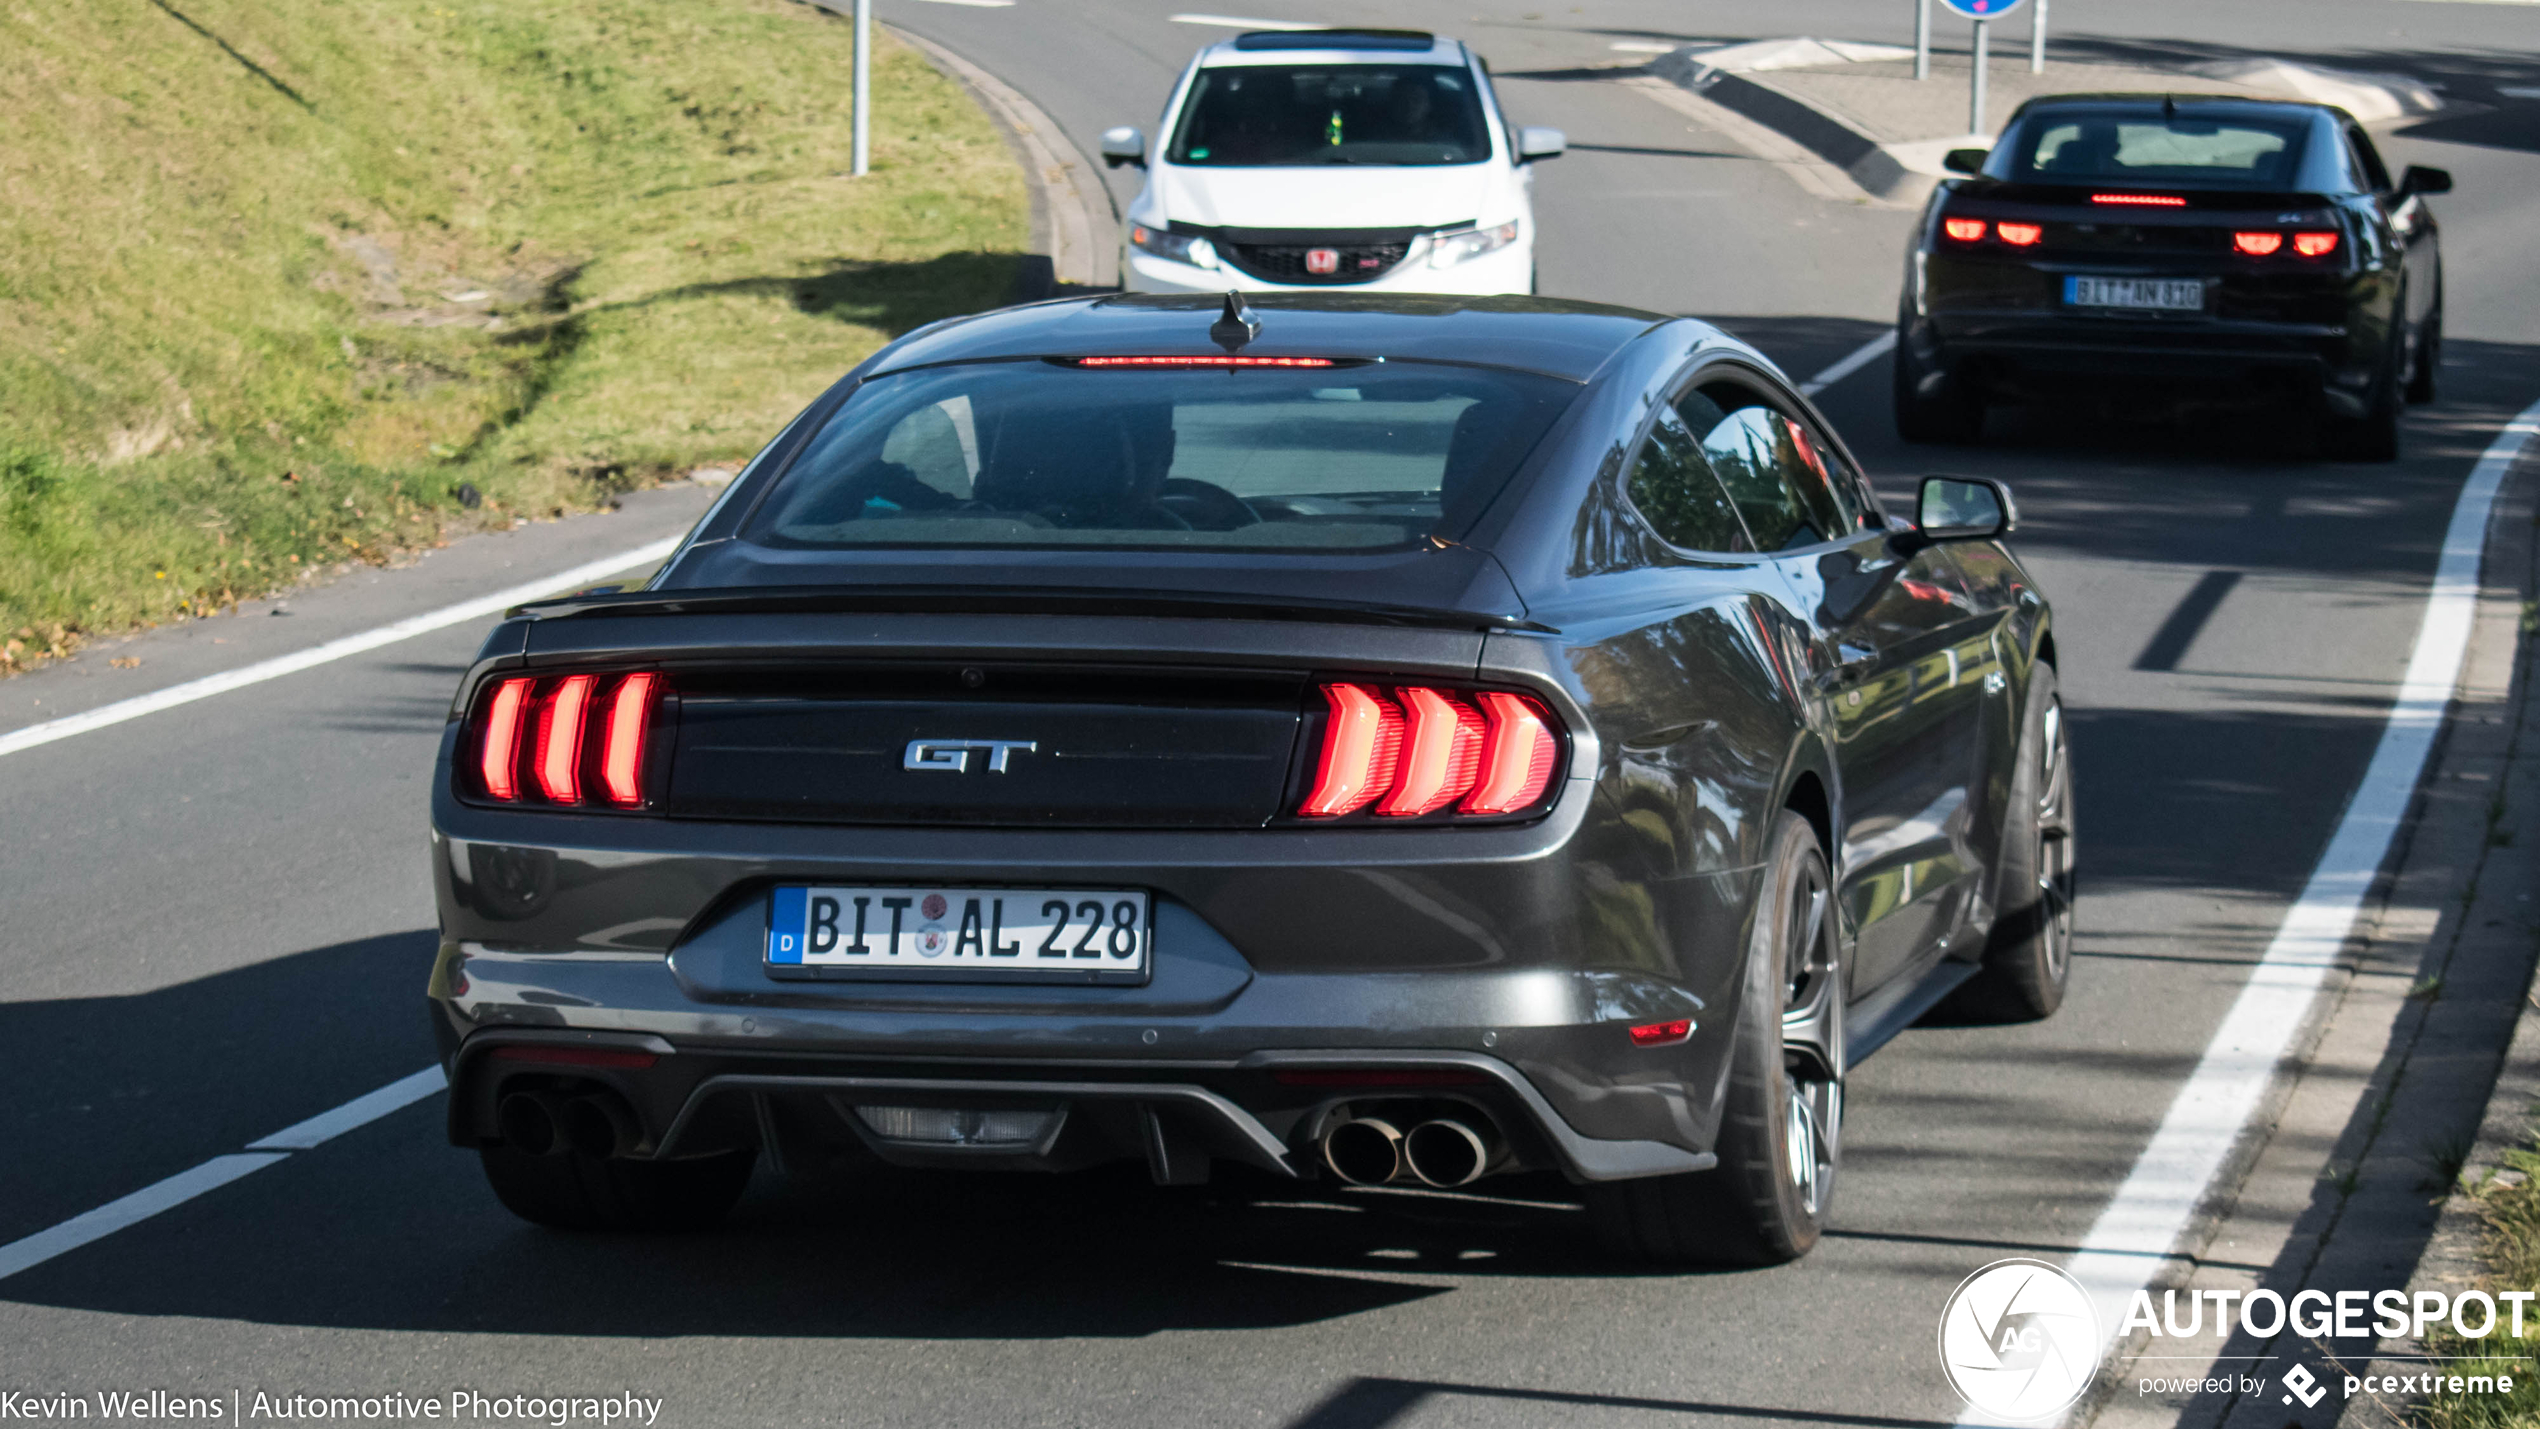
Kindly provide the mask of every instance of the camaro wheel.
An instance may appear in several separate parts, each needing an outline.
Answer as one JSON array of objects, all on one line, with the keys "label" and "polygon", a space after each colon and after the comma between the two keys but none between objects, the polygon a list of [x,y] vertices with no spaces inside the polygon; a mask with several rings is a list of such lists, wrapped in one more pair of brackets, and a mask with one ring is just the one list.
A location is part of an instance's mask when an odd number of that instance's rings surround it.
[{"label": "camaro wheel", "polygon": [[2439,292],[2434,306],[2420,326],[2416,352],[2405,394],[2410,404],[2426,404],[2436,400],[2438,393],[2438,377],[2441,360],[2443,325],[2442,301]]},{"label": "camaro wheel", "polygon": [[2018,770],[2014,778],[1997,883],[2001,905],[1980,972],[1953,996],[1951,1011],[1974,1020],[2004,1022],[2036,1020],[2052,1014],[2064,999],[2071,966],[2076,843],[2068,733],[2052,667],[2040,662],[2033,673]]},{"label": "camaro wheel", "polygon": [[1771,1264],[1805,1255],[1819,1237],[1839,1169],[1843,1095],[1845,995],[1827,864],[1812,826],[1786,810],[1776,822],[1731,1058],[1730,1082],[1714,1170],[1592,1186],[1590,1206],[1609,1245],[1636,1258],[1666,1262]]},{"label": "camaro wheel", "polygon": [[744,1151],[687,1160],[647,1161],[596,1158],[572,1152],[537,1157],[508,1146],[486,1146],[479,1151],[488,1181],[503,1205],[524,1219],[559,1230],[626,1231],[675,1231],[701,1229],[720,1220],[745,1191],[757,1153]]},{"label": "camaro wheel", "polygon": [[[2401,370],[2406,357],[2403,326],[2394,317],[2391,338],[2381,367],[2376,375],[2363,417],[2329,420],[2322,429],[2326,455],[2339,460],[2376,463],[2394,461],[2399,456],[2403,402],[2401,397],[2409,375]],[[2405,298],[2402,294],[2396,311],[2405,312]]]}]

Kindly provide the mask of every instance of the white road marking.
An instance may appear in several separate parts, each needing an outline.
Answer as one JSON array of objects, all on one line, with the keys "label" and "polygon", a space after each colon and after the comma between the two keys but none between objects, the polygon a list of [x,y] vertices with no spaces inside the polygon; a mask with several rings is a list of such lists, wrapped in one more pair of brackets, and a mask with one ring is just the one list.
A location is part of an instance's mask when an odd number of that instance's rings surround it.
[{"label": "white road marking", "polygon": [[925,0],[925,3],[945,4],[981,8],[1011,8],[1017,0]]},{"label": "white road marking", "polygon": [[1896,332],[1890,328],[1799,386],[1802,395],[1813,397],[1826,388],[1842,380],[1893,349],[1896,342]]},{"label": "white road marking", "polygon": [[1609,48],[1613,52],[1663,54],[1672,52],[1682,46],[1660,41],[1623,40],[1610,43]]},{"label": "white road marking", "polygon": [[[2136,1290],[2146,1287],[2170,1255],[2254,1113],[2329,970],[2334,966],[2410,804],[2453,695],[2473,625],[2487,525],[2502,480],[2540,426],[2540,402],[2507,424],[2476,465],[2458,496],[2409,665],[2374,756],[2307,883],[2149,1142],[2067,1267],[2093,1297],[2106,1345],[2114,1340]],[[1961,1424],[1992,1423],[1971,1413]]]},{"label": "white road marking", "polygon": [[56,1225],[0,1247],[0,1279],[4,1279],[106,1237],[290,1157],[290,1151],[311,1147],[417,1102],[445,1085],[443,1070],[437,1064],[252,1144],[246,1152],[222,1155]]},{"label": "white road marking", "polygon": [[590,582],[600,577],[665,558],[685,537],[670,537],[533,581],[296,652],[0,735],[0,757],[297,672],[457,624],[498,614],[512,606]]},{"label": "white road marking", "polygon": [[309,1149],[440,1091],[445,1085],[444,1071],[436,1064],[309,1119],[249,1144],[248,1151],[284,1151]]},{"label": "white road marking", "polygon": [[1303,31],[1327,28],[1322,25],[1306,22],[1249,18],[1197,13],[1182,13],[1168,17],[1171,22],[1193,25],[1261,31]]}]

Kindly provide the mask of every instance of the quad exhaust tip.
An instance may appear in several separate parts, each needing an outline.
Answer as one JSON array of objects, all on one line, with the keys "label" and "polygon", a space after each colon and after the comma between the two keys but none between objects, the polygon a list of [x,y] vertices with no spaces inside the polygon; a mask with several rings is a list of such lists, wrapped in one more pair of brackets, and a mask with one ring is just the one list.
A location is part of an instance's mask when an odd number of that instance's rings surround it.
[{"label": "quad exhaust tip", "polygon": [[1456,1118],[1436,1118],[1417,1123],[1407,1133],[1380,1117],[1358,1117],[1338,1123],[1325,1134],[1322,1145],[1324,1161],[1338,1178],[1351,1185],[1379,1185],[1409,1181],[1439,1189],[1461,1187],[1479,1178],[1493,1162],[1492,1140],[1482,1131]]}]

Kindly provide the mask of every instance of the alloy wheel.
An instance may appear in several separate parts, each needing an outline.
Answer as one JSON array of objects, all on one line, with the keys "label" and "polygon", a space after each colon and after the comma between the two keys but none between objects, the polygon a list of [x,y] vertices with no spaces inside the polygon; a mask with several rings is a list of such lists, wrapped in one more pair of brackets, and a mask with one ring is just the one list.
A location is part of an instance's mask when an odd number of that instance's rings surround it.
[{"label": "alloy wheel", "polygon": [[2060,700],[2050,700],[2041,723],[2041,781],[2036,823],[2038,846],[2036,860],[2038,930],[2049,980],[2060,983],[2067,974],[2073,946],[2074,851],[2072,838],[2070,753],[2064,737]]},{"label": "alloy wheel", "polygon": [[1782,1037],[1785,1071],[1785,1136],[1788,1172],[1806,1214],[1817,1217],[1829,1202],[1839,1156],[1844,1050],[1844,1005],[1828,882],[1822,865],[1812,858],[1804,869],[1788,910]]}]

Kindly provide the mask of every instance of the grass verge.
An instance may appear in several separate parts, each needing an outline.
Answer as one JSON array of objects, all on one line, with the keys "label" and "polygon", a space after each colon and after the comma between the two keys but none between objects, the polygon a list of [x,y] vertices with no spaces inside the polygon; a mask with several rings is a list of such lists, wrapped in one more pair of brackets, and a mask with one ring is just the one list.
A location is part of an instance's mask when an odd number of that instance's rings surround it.
[{"label": "grass verge", "polygon": [[[2470,1356],[2443,1366],[2447,1376],[2512,1376],[2514,1388],[2510,1394],[2437,1393],[2418,1406],[2414,1418],[2427,1429],[2540,1429],[2540,1362],[2540,1315],[2525,1314],[2520,1335],[2512,1334],[2510,1321],[2501,1312],[2493,1332],[2477,1340],[2458,1335],[2446,1325],[2433,1329],[2426,1346],[2436,1356]],[[2486,1228],[2480,1247],[2481,1290],[2522,1290],[2540,1286],[2540,1139],[2532,1147],[2506,1154],[2505,1165],[2474,1190]]]},{"label": "grass verge", "polygon": [[782,0],[24,0],[0,21],[0,363],[0,672],[70,649],[84,635],[192,617],[346,560],[384,561],[462,526],[557,514],[689,466],[738,460],[851,363],[910,326],[1006,299],[1029,213],[1021,176],[989,122],[957,87],[897,44],[877,46],[872,173],[849,179],[851,31],[825,12]]}]

